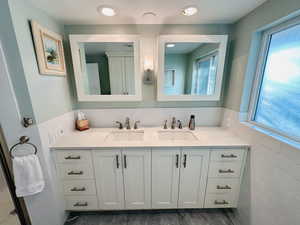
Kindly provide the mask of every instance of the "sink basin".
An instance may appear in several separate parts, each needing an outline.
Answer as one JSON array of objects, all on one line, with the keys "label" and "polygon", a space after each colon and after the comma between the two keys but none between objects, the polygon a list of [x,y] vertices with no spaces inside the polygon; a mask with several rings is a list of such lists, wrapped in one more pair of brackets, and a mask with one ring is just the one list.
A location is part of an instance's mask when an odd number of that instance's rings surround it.
[{"label": "sink basin", "polygon": [[140,130],[141,131],[127,131],[123,130],[125,131],[113,131],[107,136],[106,141],[143,141],[144,139],[144,131]]},{"label": "sink basin", "polygon": [[199,139],[190,131],[158,131],[158,136],[159,140],[170,141],[195,141]]}]

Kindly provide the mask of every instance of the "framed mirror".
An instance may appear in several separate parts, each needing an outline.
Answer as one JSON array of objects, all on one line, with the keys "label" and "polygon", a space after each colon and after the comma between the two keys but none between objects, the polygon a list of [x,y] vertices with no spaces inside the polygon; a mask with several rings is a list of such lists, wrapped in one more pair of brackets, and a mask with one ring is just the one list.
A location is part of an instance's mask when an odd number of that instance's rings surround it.
[{"label": "framed mirror", "polygon": [[159,37],[158,44],[158,87],[157,92],[158,101],[216,101],[220,100],[226,52],[228,36],[226,35],[163,35]]},{"label": "framed mirror", "polygon": [[70,35],[70,42],[77,93],[78,101],[92,102],[131,101],[139,101],[142,99],[141,94],[141,78],[139,48],[139,37],[136,35]]}]

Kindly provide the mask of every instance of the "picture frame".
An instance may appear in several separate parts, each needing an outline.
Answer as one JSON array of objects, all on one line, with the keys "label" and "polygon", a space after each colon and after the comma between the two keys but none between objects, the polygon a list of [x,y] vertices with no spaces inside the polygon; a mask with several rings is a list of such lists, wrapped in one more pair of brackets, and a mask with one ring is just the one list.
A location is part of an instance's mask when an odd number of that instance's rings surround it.
[{"label": "picture frame", "polygon": [[63,44],[63,38],[61,35],[51,31],[43,27],[35,21],[31,20],[31,25],[34,42],[36,55],[38,64],[39,72],[42,75],[66,76],[66,69],[64,53]]}]

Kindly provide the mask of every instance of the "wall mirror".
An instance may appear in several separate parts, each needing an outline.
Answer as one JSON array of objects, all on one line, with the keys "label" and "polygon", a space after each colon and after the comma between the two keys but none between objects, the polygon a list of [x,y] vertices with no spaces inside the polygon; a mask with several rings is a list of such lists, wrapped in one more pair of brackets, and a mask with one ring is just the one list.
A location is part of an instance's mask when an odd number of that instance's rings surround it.
[{"label": "wall mirror", "polygon": [[78,101],[93,101],[97,102],[108,101],[141,101],[141,75],[140,68],[139,45],[139,37],[135,35],[70,35],[70,41],[73,63],[77,91]]},{"label": "wall mirror", "polygon": [[228,35],[163,35],[159,37],[158,46],[158,101],[218,101],[220,98],[224,68],[224,64],[226,52]]}]

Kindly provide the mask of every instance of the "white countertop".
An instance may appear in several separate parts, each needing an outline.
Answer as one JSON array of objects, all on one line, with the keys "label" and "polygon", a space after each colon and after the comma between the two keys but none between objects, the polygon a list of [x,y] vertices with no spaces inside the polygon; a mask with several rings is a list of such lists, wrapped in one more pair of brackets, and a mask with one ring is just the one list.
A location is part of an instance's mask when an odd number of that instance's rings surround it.
[{"label": "white countertop", "polygon": [[225,128],[219,127],[197,127],[195,131],[190,131],[199,139],[194,141],[186,140],[178,140],[174,141],[166,140],[160,140],[157,131],[188,131],[188,129],[163,130],[162,128],[156,127],[149,127],[145,128],[141,128],[135,131],[144,131],[144,141],[115,141],[109,140],[108,135],[113,131],[120,131],[115,128],[92,128],[86,131],[75,131],[68,135],[61,137],[56,143],[51,146],[51,149],[91,149],[117,147],[190,147],[218,147],[216,148],[225,147],[249,147],[249,144],[235,135]]}]

